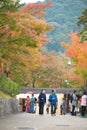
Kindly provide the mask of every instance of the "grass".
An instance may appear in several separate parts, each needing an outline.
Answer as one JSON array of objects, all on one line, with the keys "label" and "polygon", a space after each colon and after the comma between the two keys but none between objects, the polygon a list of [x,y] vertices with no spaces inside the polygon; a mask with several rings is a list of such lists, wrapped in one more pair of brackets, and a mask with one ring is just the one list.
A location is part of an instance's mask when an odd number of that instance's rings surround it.
[{"label": "grass", "polygon": [[11,97],[0,90],[0,98],[9,98]]}]

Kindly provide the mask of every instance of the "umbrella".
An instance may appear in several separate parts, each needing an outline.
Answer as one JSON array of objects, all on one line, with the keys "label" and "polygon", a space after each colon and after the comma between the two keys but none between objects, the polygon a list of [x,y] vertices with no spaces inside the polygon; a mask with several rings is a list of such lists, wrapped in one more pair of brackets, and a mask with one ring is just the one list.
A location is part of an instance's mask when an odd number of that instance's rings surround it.
[{"label": "umbrella", "polygon": [[34,92],[32,91],[30,91],[25,94],[34,94]]}]

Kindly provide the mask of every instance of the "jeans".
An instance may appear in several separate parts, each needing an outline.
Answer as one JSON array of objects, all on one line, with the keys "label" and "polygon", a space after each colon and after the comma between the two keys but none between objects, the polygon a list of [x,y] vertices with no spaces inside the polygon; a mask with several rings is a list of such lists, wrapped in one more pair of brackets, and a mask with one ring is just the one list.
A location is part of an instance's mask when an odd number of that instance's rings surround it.
[{"label": "jeans", "polygon": [[55,114],[56,112],[56,104],[51,104],[51,114]]},{"label": "jeans", "polygon": [[40,102],[39,105],[39,114],[43,115],[44,111],[44,103]]},{"label": "jeans", "polygon": [[81,116],[85,116],[86,106],[81,106]]},{"label": "jeans", "polygon": [[72,115],[75,115],[75,106],[72,105],[72,113],[71,111]]}]

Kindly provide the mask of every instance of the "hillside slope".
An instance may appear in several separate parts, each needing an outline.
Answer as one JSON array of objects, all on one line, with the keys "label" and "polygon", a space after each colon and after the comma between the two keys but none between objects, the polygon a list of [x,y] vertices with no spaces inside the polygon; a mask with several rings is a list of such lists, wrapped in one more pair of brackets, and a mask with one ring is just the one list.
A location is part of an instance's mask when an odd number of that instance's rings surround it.
[{"label": "hillside slope", "polygon": [[[54,25],[55,29],[48,34],[48,36],[51,40],[51,42],[45,46],[44,45],[44,49],[49,50],[49,51],[52,50],[56,50],[58,52],[63,52],[64,50],[64,49],[60,44],[61,40],[62,41],[70,42],[70,40],[68,36],[66,35],[72,32],[78,30],[78,32],[81,28],[82,27],[78,27],[76,24],[77,21],[79,16],[81,15],[83,10],[87,8],[87,0],[53,0],[53,4],[52,7],[45,9],[45,11],[48,15],[45,17],[46,21],[47,21],[52,24]],[[45,2],[47,2],[50,0],[45,0]]]}]

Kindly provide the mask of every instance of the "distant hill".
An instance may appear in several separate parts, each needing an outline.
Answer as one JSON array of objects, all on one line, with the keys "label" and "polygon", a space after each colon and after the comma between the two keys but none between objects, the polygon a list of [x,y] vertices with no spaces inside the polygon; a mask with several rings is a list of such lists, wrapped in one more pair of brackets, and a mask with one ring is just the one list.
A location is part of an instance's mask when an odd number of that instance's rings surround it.
[{"label": "distant hill", "polygon": [[[72,32],[78,30],[78,32],[81,28],[82,27],[78,27],[76,24],[78,18],[82,13],[83,10],[87,8],[87,0],[53,0],[53,4],[51,8],[44,9],[46,10],[44,11],[48,14],[45,18],[47,22],[48,21],[51,24],[55,26],[55,29],[48,34],[48,36],[51,40],[51,42],[44,46],[44,49],[51,51],[49,50],[56,50],[58,52],[63,52],[65,51],[63,47],[60,44],[61,40],[62,41],[70,42],[70,40],[68,36],[66,35]],[[50,0],[45,0],[45,2],[47,2]]]}]

